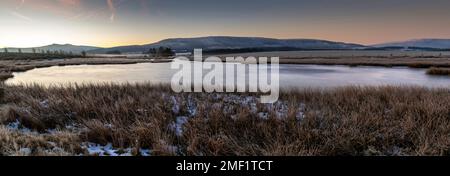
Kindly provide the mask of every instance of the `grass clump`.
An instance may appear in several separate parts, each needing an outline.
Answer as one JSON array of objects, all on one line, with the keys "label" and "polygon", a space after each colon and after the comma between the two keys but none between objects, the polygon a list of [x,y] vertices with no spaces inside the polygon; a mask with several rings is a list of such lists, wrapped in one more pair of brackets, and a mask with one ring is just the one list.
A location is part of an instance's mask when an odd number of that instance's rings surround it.
[{"label": "grass clump", "polygon": [[441,68],[433,67],[427,70],[427,74],[432,75],[446,75],[450,76],[450,68]]},{"label": "grass clump", "polygon": [[14,75],[10,72],[0,72],[0,81],[4,81],[10,78],[14,77]]}]

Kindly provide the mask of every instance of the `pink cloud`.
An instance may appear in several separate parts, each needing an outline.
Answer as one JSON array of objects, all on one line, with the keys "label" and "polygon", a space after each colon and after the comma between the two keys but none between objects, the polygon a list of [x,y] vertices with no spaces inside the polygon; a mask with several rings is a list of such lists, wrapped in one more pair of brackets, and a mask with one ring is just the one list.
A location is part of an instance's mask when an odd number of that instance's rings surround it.
[{"label": "pink cloud", "polygon": [[113,0],[107,0],[108,7],[111,13],[110,20],[112,22],[114,21],[115,17],[115,11],[116,11]]},{"label": "pink cloud", "polygon": [[66,6],[79,6],[81,2],[79,1],[81,0],[59,0],[60,3]]},{"label": "pink cloud", "polygon": [[108,18],[110,22],[114,22],[116,19],[116,12],[120,5],[127,3],[140,3],[142,7],[142,12],[147,14],[149,10],[148,7],[147,0],[132,1],[116,0],[106,0],[102,1],[105,2],[103,6],[89,6],[92,4],[86,0],[35,0],[31,1],[21,0],[9,0],[16,5],[16,11],[20,11],[25,13],[25,10],[36,10],[40,11],[65,18],[73,20],[85,20],[93,18]]}]

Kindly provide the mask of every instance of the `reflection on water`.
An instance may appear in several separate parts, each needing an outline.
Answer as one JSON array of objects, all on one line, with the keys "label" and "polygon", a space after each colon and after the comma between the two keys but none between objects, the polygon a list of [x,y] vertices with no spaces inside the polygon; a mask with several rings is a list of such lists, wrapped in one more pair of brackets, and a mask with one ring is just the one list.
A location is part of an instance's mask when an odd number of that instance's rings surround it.
[{"label": "reflection on water", "polygon": [[[280,65],[280,85],[285,88],[290,87],[302,88],[305,87],[331,87],[351,85],[416,85],[430,87],[450,87],[450,78],[443,76],[430,76],[426,74],[424,69],[414,69],[399,67],[390,68],[376,67],[359,67],[337,66],[303,65],[292,65]],[[170,63],[140,63],[142,64],[124,65],[86,65],[42,68],[32,70],[22,73],[15,73],[15,78],[7,80],[6,84],[29,84],[36,83],[46,85],[57,85],[71,83],[104,83],[108,82],[123,83],[140,83],[144,82],[157,83],[170,83],[172,76],[177,70],[170,69]],[[249,74],[258,74],[250,69]]]}]

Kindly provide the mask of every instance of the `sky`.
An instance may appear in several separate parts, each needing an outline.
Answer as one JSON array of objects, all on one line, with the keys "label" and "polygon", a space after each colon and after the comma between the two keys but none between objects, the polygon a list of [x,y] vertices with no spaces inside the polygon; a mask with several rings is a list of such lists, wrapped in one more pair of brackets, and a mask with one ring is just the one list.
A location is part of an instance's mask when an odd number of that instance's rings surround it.
[{"label": "sky", "polygon": [[36,47],[55,43],[66,44],[87,45],[105,47],[153,43],[166,38],[177,38],[209,36],[247,36],[252,37],[321,39],[363,44],[375,44],[394,41],[425,38],[450,38],[450,0],[444,0],[268,0],[0,0],[0,47]]}]

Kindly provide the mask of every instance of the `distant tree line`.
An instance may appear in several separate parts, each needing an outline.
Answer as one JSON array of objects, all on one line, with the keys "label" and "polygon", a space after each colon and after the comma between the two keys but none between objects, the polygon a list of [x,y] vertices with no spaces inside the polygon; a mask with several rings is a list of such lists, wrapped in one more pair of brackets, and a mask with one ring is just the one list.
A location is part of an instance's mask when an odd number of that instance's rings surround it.
[{"label": "distant tree line", "polygon": [[14,54],[12,53],[25,54],[40,54],[55,55],[59,55],[74,56],[78,56],[81,54],[75,54],[71,51],[57,50],[41,50],[33,48],[28,52],[24,52],[23,49],[19,48],[16,49],[16,52],[12,52],[11,50],[13,49],[9,48],[11,49],[5,48],[3,48],[3,53],[7,53]]},{"label": "distant tree line", "polygon": [[158,48],[151,48],[147,51],[143,53],[145,54],[149,54],[154,57],[167,57],[174,56],[175,54],[175,53],[171,48],[167,47],[160,47]]},{"label": "distant tree line", "polygon": [[70,51],[58,50],[46,50],[33,48],[25,50],[20,48],[14,49],[16,48],[3,48],[3,50],[0,50],[0,60],[9,59],[56,59],[67,58],[82,57],[86,57],[87,53],[84,51],[80,53],[74,53]]},{"label": "distant tree line", "polygon": [[121,51],[117,50],[112,50],[114,51],[109,51],[105,53],[108,54],[114,54],[118,55],[122,54]]}]

